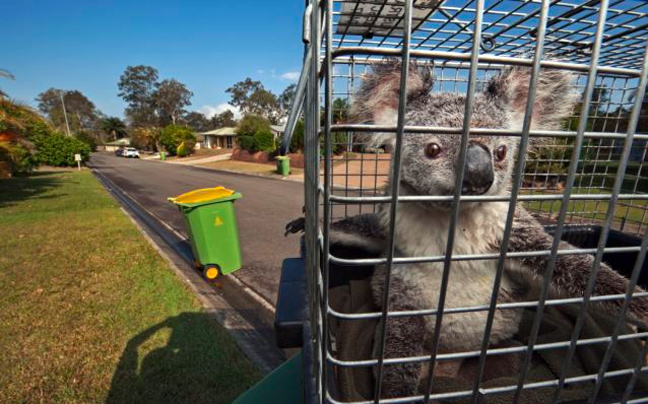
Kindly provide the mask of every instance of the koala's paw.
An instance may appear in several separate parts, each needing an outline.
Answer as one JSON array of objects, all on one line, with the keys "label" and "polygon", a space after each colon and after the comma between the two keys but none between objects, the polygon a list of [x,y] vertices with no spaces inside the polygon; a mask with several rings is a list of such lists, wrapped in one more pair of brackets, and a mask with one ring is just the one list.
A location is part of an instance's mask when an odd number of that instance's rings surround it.
[{"label": "koala's paw", "polygon": [[305,220],[304,216],[294,220],[288,223],[285,227],[285,231],[284,236],[288,236],[288,234],[294,234],[299,232],[303,232],[305,229]]},{"label": "koala's paw", "polygon": [[630,302],[629,306],[629,310],[627,316],[631,321],[636,322],[644,326],[644,327],[648,327],[648,297],[633,297]]},{"label": "koala's paw", "polygon": [[404,365],[385,365],[383,372],[383,378],[381,388],[381,398],[391,398],[406,397],[416,395],[418,391],[421,372],[421,364],[406,364]]}]

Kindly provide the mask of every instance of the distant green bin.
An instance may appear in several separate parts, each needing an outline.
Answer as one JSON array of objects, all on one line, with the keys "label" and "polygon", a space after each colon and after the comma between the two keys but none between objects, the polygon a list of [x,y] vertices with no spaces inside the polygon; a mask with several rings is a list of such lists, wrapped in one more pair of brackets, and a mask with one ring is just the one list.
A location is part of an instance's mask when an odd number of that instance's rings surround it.
[{"label": "distant green bin", "polygon": [[202,269],[204,277],[208,280],[214,280],[219,273],[228,274],[241,268],[242,263],[237,222],[234,207],[234,201],[241,198],[242,194],[222,187],[195,190],[167,200],[176,204],[183,215],[186,224],[193,253],[196,260],[196,267]]},{"label": "distant green bin", "polygon": [[290,158],[286,156],[278,156],[276,157],[277,167],[277,173],[278,173],[284,176],[288,176],[290,173]]},{"label": "distant green bin", "polygon": [[166,159],[166,153],[164,152],[160,152],[159,155],[159,159],[163,161],[167,160]]}]

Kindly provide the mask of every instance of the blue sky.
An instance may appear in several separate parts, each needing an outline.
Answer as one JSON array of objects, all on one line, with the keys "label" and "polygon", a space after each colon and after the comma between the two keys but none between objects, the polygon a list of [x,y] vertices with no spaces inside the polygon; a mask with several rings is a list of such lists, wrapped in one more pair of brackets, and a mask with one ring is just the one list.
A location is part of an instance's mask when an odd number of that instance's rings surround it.
[{"label": "blue sky", "polygon": [[51,87],[82,91],[103,113],[122,117],[125,104],[118,96],[117,83],[126,66],[143,64],[158,68],[160,79],[175,78],[187,85],[194,95],[190,109],[208,112],[223,108],[229,98],[225,90],[232,84],[247,77],[262,81],[265,86],[278,94],[293,81],[300,69],[302,56],[301,25],[304,2],[300,0],[257,1],[191,0],[122,1],[70,0],[0,0],[0,11],[5,40],[0,41],[0,54],[5,55],[0,65],[15,75],[15,81],[0,79],[0,87],[12,97],[36,106],[34,97]]}]

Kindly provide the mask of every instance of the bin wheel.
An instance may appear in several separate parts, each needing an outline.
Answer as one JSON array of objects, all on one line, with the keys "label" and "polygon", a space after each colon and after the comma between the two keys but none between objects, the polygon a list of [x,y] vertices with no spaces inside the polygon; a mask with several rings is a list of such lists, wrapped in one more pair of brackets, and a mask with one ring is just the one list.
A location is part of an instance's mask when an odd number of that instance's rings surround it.
[{"label": "bin wheel", "polygon": [[219,267],[216,265],[206,265],[203,270],[203,275],[206,280],[211,281],[215,281],[218,276],[219,276],[220,272]]}]

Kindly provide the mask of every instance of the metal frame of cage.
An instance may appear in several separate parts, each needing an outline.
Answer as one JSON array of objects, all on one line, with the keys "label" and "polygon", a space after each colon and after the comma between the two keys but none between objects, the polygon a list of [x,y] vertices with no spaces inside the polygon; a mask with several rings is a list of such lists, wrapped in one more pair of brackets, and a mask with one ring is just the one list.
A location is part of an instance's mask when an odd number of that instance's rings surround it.
[{"label": "metal frame of cage", "polygon": [[[636,133],[648,78],[648,9],[646,3],[629,0],[494,0],[487,5],[485,0],[362,0],[325,0],[307,3],[304,40],[308,43],[296,97],[285,131],[290,135],[303,108],[305,120],[305,240],[309,319],[304,343],[309,356],[308,383],[315,402],[339,403],[330,393],[331,367],[377,367],[375,393],[379,392],[384,364],[429,362],[428,387],[434,382],[433,370],[436,362],[470,357],[479,358],[479,372],[472,389],[439,394],[427,394],[395,399],[376,398],[360,403],[401,403],[468,398],[477,404],[484,396],[515,391],[514,402],[520,402],[521,390],[556,386],[553,402],[557,402],[566,384],[591,381],[595,386],[589,402],[596,403],[603,379],[630,374],[629,384],[619,402],[648,402],[648,398],[630,399],[638,374],[648,371],[644,358],[648,352],[648,343],[632,368],[613,371],[607,369],[617,341],[648,338],[648,332],[618,335],[632,297],[648,297],[648,293],[633,294],[648,250],[648,230],[645,226],[647,195],[639,189],[648,134]],[[348,362],[334,357],[330,350],[329,320],[333,318],[349,321],[373,318],[385,321],[388,317],[436,315],[436,337],[445,313],[488,311],[488,319],[480,351],[439,354],[437,339],[430,355],[411,358],[384,358],[385,327],[380,332],[378,359]],[[453,200],[447,251],[451,251],[460,203],[464,201],[509,201],[509,209],[500,253],[472,255],[399,258],[394,256],[394,220],[399,202]],[[465,81],[467,99],[462,129],[408,126],[404,120],[408,69],[411,58],[426,63],[442,61],[443,68],[455,69],[454,85],[461,69],[468,72]],[[347,81],[346,96],[352,95],[357,65],[366,66],[386,56],[402,58],[401,86],[396,127],[333,122],[335,82],[339,78]],[[398,196],[402,138],[409,133],[461,134],[459,170],[453,196]],[[522,65],[532,69],[529,97],[522,131],[470,128],[472,104],[481,73],[507,65]],[[513,188],[509,196],[460,196],[463,168],[469,135],[496,135],[520,136],[519,157],[514,170]],[[350,173],[333,173],[333,134],[340,132],[361,133],[370,136],[372,132],[391,132],[397,134],[391,166],[392,184],[388,197],[380,194],[377,169],[370,175],[369,187],[350,188]],[[539,68],[544,67],[565,69],[580,73],[584,93],[576,128],[560,131],[530,130],[530,118]],[[389,246],[386,257],[371,259],[343,259],[330,254],[329,227],[336,217],[349,215],[349,206],[356,212],[364,205],[370,209],[380,203],[389,204]],[[349,266],[385,264],[389,267],[381,313],[338,313],[328,303],[329,268],[332,263]],[[391,267],[408,262],[444,262],[442,291],[437,309],[389,312],[388,303]],[[490,305],[444,309],[445,293],[453,260],[491,260],[499,260]],[[538,301],[496,304],[505,258],[539,256],[550,256]],[[508,253],[508,239],[512,228],[514,208],[518,202],[539,204],[536,209],[556,213],[553,245],[549,251]],[[584,298],[548,299],[548,288],[556,258],[559,254],[594,254],[595,260]],[[536,307],[532,334],[526,347],[489,348],[487,343],[496,309]],[[630,278],[630,287],[625,295],[592,296],[596,271],[605,253],[636,252],[637,256]],[[570,341],[539,345],[536,341],[544,307],[581,302],[579,317]],[[590,302],[615,299],[624,300],[613,335],[593,340],[579,338],[585,310]],[[481,386],[486,356],[514,352],[526,354],[517,384],[488,389]],[[557,380],[529,383],[525,382],[534,350],[568,348],[567,360]],[[566,377],[576,346],[607,343],[607,350],[598,374],[577,377]],[[606,116],[598,117],[599,108],[591,109],[597,84],[601,87],[602,80],[612,80],[613,91],[623,92],[620,104],[632,104],[626,128],[620,131],[622,105],[618,106],[616,118],[608,114],[614,103],[608,102]],[[562,234],[570,223],[601,225],[597,248],[558,250]],[[524,176],[549,182],[537,163],[568,164],[563,193],[543,194],[523,185]],[[572,140],[571,157],[558,147],[548,158],[524,161],[530,136]],[[612,227],[642,236],[640,247],[605,247]],[[630,178],[630,191],[622,189],[634,142],[642,141],[637,170]],[[605,120],[601,131],[588,129],[588,115]],[[583,168],[581,154],[594,153],[592,173]],[[639,209],[641,218],[628,227],[631,208]],[[335,73],[336,65],[351,65],[347,73]],[[548,51],[561,56],[560,61],[543,58]],[[381,15],[385,9],[400,9],[396,16]],[[355,17],[361,17],[354,33],[349,33]],[[343,20],[347,25],[343,31],[333,32]],[[625,214],[615,215],[616,208],[626,206]],[[597,177],[605,178],[598,188],[593,185]],[[335,184],[336,175],[344,179],[342,186]],[[365,4],[373,11],[363,16]],[[615,162],[616,172],[610,169],[608,162]],[[325,118],[320,125],[321,108]]]}]

